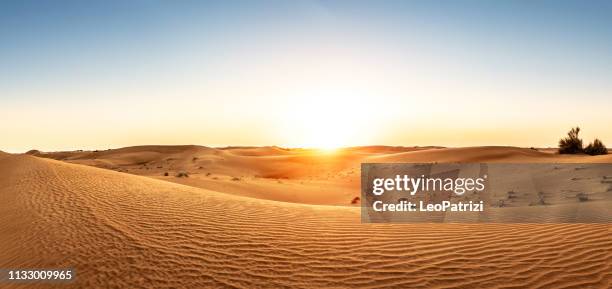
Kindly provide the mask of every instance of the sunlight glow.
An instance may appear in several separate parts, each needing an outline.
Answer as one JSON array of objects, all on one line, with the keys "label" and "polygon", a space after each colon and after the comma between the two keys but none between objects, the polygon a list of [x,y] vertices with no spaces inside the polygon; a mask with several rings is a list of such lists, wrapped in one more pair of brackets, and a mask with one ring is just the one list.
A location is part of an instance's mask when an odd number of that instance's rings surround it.
[{"label": "sunlight glow", "polygon": [[301,103],[291,104],[285,111],[283,124],[279,128],[282,139],[290,139],[289,147],[318,148],[330,152],[338,148],[363,143],[367,143],[372,136],[372,132],[376,130],[367,117],[361,117],[368,114],[369,106],[364,102],[350,96],[355,94],[329,89],[327,93],[312,93],[313,97],[301,97]]}]

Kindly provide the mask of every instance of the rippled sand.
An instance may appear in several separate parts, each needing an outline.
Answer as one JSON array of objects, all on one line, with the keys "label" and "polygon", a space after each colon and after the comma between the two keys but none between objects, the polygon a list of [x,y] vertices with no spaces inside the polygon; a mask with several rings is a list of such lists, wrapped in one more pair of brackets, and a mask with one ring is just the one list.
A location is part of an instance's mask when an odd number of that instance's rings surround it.
[{"label": "rippled sand", "polygon": [[76,282],[72,284],[0,284],[2,288],[209,288],[352,288],[356,287],[371,288],[608,288],[612,287],[612,225],[560,224],[472,224],[360,224],[359,208],[347,206],[325,206],[287,203],[232,195],[109,170],[23,155],[0,154],[0,268],[46,268],[71,267],[76,269]]}]

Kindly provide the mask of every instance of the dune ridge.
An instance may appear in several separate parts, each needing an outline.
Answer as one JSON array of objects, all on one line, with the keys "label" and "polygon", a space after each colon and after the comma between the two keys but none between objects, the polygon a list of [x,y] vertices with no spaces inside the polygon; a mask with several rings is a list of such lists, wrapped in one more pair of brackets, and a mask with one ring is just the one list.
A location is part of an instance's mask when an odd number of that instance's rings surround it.
[{"label": "dune ridge", "polygon": [[[354,198],[360,195],[360,173],[361,163],[436,162],[440,163],[457,162],[518,163],[612,163],[612,155],[597,156],[575,155],[560,155],[549,149],[536,149],[496,146],[453,148],[431,147],[405,147],[371,146],[343,148],[331,152],[312,149],[288,149],[276,147],[237,147],[215,148],[191,145],[184,146],[139,146],[100,151],[82,151],[43,153],[38,151],[33,155],[123,172],[231,194],[278,201],[319,205],[334,205],[351,206]],[[186,173],[189,177],[175,177],[180,173]]]},{"label": "dune ridge", "polygon": [[[242,197],[91,167],[22,155],[10,155],[0,158],[0,223],[4,224],[0,229],[0,268],[21,268],[77,267],[76,288],[324,288],[380,288],[385,287],[440,288],[458,287],[469,288],[609,288],[612,284],[612,231],[610,224],[589,225],[585,224],[478,224],[474,225],[452,224],[360,224],[358,208],[293,204]],[[62,284],[2,284],[7,288],[33,288],[66,287]]]}]

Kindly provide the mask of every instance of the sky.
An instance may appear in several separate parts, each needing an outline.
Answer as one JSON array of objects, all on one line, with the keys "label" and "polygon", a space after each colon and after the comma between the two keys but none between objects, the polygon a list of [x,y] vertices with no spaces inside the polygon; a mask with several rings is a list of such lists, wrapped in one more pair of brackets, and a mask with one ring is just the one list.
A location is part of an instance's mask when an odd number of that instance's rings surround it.
[{"label": "sky", "polygon": [[431,145],[452,146],[501,145],[551,147],[573,126],[580,125],[586,143],[597,137],[609,145],[612,141],[612,1],[184,1],[0,1],[0,151],[21,152],[33,149],[47,150],[102,149],[144,144],[257,145],[276,145],[288,147],[327,147],[369,145]]}]

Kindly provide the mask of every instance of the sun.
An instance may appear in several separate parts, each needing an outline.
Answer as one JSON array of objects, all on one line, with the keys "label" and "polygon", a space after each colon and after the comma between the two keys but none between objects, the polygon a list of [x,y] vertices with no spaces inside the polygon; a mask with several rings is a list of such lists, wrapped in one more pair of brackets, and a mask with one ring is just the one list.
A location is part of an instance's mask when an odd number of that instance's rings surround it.
[{"label": "sun", "polygon": [[342,147],[350,146],[355,128],[351,126],[347,122],[341,121],[343,117],[341,112],[332,112],[322,109],[318,112],[325,112],[315,114],[295,120],[292,125],[295,130],[292,132],[293,138],[297,140],[298,145],[302,147],[315,148],[325,152],[332,152]]},{"label": "sun", "polygon": [[310,97],[300,97],[298,103],[293,102],[285,108],[279,122],[282,137],[289,146],[318,149],[324,152],[334,152],[340,148],[357,145],[368,141],[367,135],[373,131],[371,119],[369,119],[371,106],[362,101],[351,98],[347,93],[317,94]]}]

